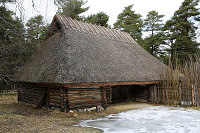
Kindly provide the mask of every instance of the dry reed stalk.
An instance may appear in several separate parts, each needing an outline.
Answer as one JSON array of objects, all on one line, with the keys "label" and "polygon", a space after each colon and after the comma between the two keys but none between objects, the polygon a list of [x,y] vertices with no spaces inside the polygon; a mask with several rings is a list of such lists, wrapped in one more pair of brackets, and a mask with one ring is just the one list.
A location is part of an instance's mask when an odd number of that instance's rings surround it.
[{"label": "dry reed stalk", "polygon": [[173,63],[169,63],[169,67],[165,70],[161,76],[162,81],[159,86],[155,87],[154,88],[152,98],[152,102],[157,102],[170,105],[177,105],[179,104],[183,106],[191,106],[191,105],[195,106],[199,106],[200,100],[200,59],[196,58],[195,62],[192,58],[184,65],[180,65],[177,60],[174,68],[172,64]]}]

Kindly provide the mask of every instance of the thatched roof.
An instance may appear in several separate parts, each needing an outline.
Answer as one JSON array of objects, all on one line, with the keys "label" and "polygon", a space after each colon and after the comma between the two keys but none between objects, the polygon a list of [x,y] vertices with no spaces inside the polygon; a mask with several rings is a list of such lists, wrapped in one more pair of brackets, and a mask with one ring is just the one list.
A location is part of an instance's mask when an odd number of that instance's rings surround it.
[{"label": "thatched roof", "polygon": [[113,82],[138,81],[153,81],[160,80],[160,75],[163,70],[165,65],[146,51],[131,38],[127,33],[99,26],[78,21],[62,16],[56,15],[53,20],[51,27],[48,34],[49,38],[42,44],[40,48],[37,52],[32,58],[24,67],[19,70],[15,76],[15,81],[33,82],[54,83],[90,83]]}]

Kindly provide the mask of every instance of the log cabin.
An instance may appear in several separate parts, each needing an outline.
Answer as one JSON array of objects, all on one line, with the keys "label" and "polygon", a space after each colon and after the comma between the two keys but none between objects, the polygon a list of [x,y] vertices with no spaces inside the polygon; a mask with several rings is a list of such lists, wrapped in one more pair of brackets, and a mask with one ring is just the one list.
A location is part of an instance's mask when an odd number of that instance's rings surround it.
[{"label": "log cabin", "polygon": [[55,15],[49,29],[47,39],[42,43],[37,51],[27,63],[16,72],[13,80],[18,86],[18,101],[34,104],[39,108],[44,106],[49,108],[54,107],[58,108],[62,111],[100,106],[106,107],[108,103],[113,103],[135,98],[140,98],[148,100],[150,86],[156,84],[160,81],[160,75],[166,66],[161,62],[150,54],[139,45],[128,33],[80,21],[74,20],[69,17],[59,15]]}]

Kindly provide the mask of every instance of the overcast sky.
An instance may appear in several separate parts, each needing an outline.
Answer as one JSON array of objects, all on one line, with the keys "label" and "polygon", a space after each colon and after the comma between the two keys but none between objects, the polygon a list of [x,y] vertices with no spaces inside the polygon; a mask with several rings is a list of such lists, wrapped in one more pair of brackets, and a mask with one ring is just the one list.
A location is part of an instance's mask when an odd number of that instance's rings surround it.
[{"label": "overcast sky", "polygon": [[[88,15],[96,13],[102,11],[106,13],[110,16],[109,24],[111,25],[116,21],[117,17],[117,16],[124,8],[125,7],[129,5],[134,4],[133,9],[134,10],[138,13],[145,17],[149,11],[154,10],[158,11],[160,15],[161,14],[165,15],[164,21],[165,20],[171,19],[169,18],[173,16],[174,11],[177,10],[183,1],[184,0],[88,0],[87,5],[85,5],[90,7],[88,11],[83,14],[87,16]],[[52,17],[55,15],[57,8],[54,4],[53,0],[33,0],[35,9],[31,6],[33,5],[32,0],[20,0],[24,8],[20,10],[24,10],[25,20],[26,20],[32,16],[34,16],[38,14],[42,14],[45,18],[46,20],[51,21]],[[19,15],[19,10],[18,13]]]},{"label": "overcast sky", "polygon": [[[88,11],[82,14],[86,16],[92,14],[102,11],[106,13],[106,14],[110,16],[109,23],[112,26],[115,21],[116,21],[117,17],[118,14],[121,13],[124,8],[125,7],[129,5],[134,4],[133,9],[134,10],[145,18],[148,12],[152,10],[158,11],[160,15],[161,14],[165,15],[164,20],[165,21],[169,20],[173,15],[173,14],[179,7],[184,0],[88,0],[87,5],[85,5],[90,7]],[[34,9],[32,5],[33,5],[32,0],[17,0],[22,2],[20,3],[23,5],[23,9],[20,9],[24,11],[24,19],[27,20],[31,17],[39,14],[43,15],[46,21],[50,23],[54,15],[56,14],[57,8],[54,4],[54,0],[33,0],[34,2]],[[11,7],[11,8],[18,11],[17,15],[18,14],[20,14],[19,9],[17,6]],[[200,8],[200,3],[199,6]]]},{"label": "overcast sky", "polygon": [[90,7],[90,9],[84,14],[88,15],[92,13],[97,13],[95,12],[103,11],[107,13],[110,17],[110,19],[109,24],[111,25],[116,21],[117,17],[118,14],[121,13],[124,8],[125,7],[129,5],[134,4],[133,9],[134,10],[138,13],[145,17],[149,11],[154,10],[158,11],[159,13],[165,15],[165,18],[163,19],[167,20],[171,18],[169,17],[172,17],[175,10],[177,10],[183,1],[184,0],[88,0],[88,4]]}]

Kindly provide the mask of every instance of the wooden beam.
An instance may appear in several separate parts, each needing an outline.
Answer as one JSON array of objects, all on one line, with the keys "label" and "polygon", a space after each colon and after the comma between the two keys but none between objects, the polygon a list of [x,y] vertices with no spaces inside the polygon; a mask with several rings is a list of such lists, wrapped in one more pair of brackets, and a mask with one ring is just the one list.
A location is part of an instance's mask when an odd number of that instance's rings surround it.
[{"label": "wooden beam", "polygon": [[106,88],[105,87],[101,87],[101,93],[102,105],[105,109],[107,106],[106,92]]},{"label": "wooden beam", "polygon": [[89,87],[92,87],[107,86],[125,85],[144,85],[157,84],[162,81],[128,81],[126,82],[109,82],[93,83],[71,83],[67,84],[55,83],[49,83],[33,82],[14,82],[16,83],[24,85],[29,85],[41,87],[59,87],[57,88],[61,87],[74,88]]},{"label": "wooden beam", "polygon": [[64,101],[65,97],[64,96],[64,88],[60,88],[60,110],[61,112],[65,112],[65,105],[66,103]]},{"label": "wooden beam", "polygon": [[113,87],[109,86],[110,92],[110,98],[109,101],[110,99],[109,103],[112,103],[112,88]]},{"label": "wooden beam", "polygon": [[65,105],[65,107],[66,112],[69,112],[69,100],[68,89],[66,89],[64,90],[65,94],[64,100],[65,99],[64,101]]},{"label": "wooden beam", "polygon": [[47,92],[47,107],[51,108],[50,105],[50,89],[48,87]]},{"label": "wooden beam", "polygon": [[124,85],[143,85],[152,84],[156,84],[160,82],[161,81],[152,81],[144,82],[140,81],[137,81],[133,82],[112,82],[98,83],[77,83],[65,84],[64,87],[76,88],[77,87],[92,87],[105,86],[109,86]]}]

